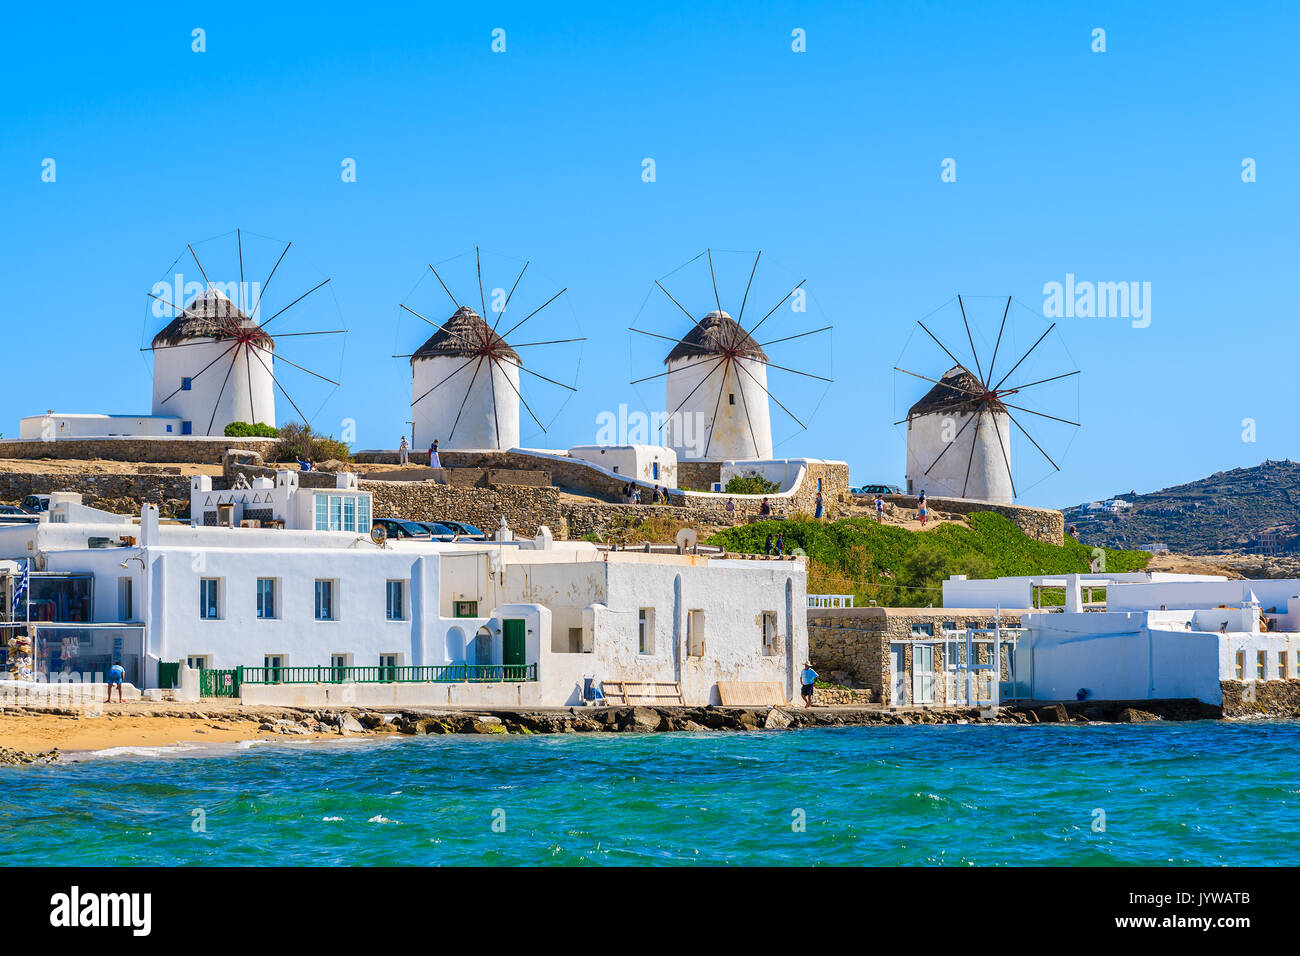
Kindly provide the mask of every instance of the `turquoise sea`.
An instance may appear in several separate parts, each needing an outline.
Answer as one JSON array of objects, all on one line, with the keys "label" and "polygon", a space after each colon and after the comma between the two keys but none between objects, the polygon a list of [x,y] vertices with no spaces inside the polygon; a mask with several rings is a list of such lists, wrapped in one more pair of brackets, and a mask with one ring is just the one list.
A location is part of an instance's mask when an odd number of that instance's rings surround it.
[{"label": "turquoise sea", "polygon": [[388,738],[98,756],[65,765],[0,768],[0,865],[348,865],[643,865],[1265,865],[1300,864],[1300,722],[1194,723],[1102,726],[893,726],[763,733]]}]

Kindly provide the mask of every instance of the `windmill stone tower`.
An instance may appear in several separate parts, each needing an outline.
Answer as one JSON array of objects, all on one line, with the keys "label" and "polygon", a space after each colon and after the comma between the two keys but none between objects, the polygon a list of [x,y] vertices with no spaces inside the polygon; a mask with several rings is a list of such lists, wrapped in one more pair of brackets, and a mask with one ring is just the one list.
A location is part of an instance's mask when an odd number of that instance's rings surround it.
[{"label": "windmill stone tower", "polygon": [[1010,421],[1006,407],[994,396],[989,396],[978,378],[962,366],[953,366],[907,413],[907,491],[915,495],[924,489],[928,496],[969,498],[1011,505],[1014,495],[1010,474]]},{"label": "windmill stone tower", "polygon": [[[276,425],[273,367],[274,340],[217,288],[204,290],[152,340],[154,354],[153,415],[176,416],[182,420],[182,433],[199,436],[222,435],[227,424],[238,421]],[[198,373],[215,364],[215,373],[204,377]]]},{"label": "windmill stone tower", "polygon": [[519,372],[523,363],[518,354],[471,307],[461,306],[410,358],[412,370],[412,394],[413,448],[428,448],[436,438],[447,447],[470,449],[508,449],[520,445]]},{"label": "windmill stone tower", "polygon": [[752,337],[726,311],[714,310],[703,317],[677,343],[666,358],[666,409],[676,409],[665,427],[665,441],[682,460],[768,459],[773,451],[767,387],[768,356]]}]

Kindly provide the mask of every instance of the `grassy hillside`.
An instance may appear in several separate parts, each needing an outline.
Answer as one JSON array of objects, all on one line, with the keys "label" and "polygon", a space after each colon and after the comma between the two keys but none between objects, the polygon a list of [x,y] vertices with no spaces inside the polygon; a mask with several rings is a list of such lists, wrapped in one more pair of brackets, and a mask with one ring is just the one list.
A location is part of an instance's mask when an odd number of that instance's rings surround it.
[{"label": "grassy hillside", "polygon": [[[914,532],[861,517],[832,522],[800,521],[773,521],[745,525],[721,531],[706,542],[739,552],[762,553],[767,534],[784,533],[787,552],[797,548],[809,557],[809,593],[854,593],[858,602],[900,606],[940,605],[942,580],[953,574],[966,574],[972,578],[1089,571],[1093,548],[1068,538],[1062,546],[1031,540],[1008,519],[992,512],[978,512],[969,516],[969,527],[945,523],[932,531]],[[1151,556],[1145,551],[1105,550],[1105,567],[1112,572],[1143,569]]]}]

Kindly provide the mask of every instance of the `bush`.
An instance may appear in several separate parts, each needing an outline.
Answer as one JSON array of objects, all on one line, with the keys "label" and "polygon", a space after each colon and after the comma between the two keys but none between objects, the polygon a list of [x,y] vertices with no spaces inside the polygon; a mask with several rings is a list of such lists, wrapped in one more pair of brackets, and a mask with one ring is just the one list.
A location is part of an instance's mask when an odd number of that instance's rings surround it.
[{"label": "bush", "polygon": [[309,424],[291,422],[280,428],[278,432],[279,442],[274,451],[275,460],[308,459],[317,462],[332,459],[345,462],[352,460],[349,445],[330,436],[320,436],[313,432]]},{"label": "bush", "polygon": [[237,421],[225,425],[224,434],[229,437],[247,437],[274,438],[279,437],[280,431],[274,427],[261,422],[253,424],[247,422]]},{"label": "bush", "polygon": [[779,485],[764,478],[756,473],[752,472],[745,476],[736,475],[729,479],[725,486],[725,493],[736,495],[766,495],[774,493],[779,490]]}]

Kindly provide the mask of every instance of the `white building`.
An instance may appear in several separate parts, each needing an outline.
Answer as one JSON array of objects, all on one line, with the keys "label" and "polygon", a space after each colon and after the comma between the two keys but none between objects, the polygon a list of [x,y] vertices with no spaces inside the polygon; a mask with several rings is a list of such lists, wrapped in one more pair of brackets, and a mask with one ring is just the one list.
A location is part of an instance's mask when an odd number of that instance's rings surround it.
[{"label": "white building", "polygon": [[[608,552],[583,542],[554,542],[546,530],[535,539],[464,543],[374,541],[363,531],[370,498],[340,477],[341,488],[304,489],[284,472],[246,488],[215,492],[205,478],[194,482],[195,521],[188,525],[160,523],[156,509],[146,505],[138,522],[117,515],[68,513],[72,520],[0,527],[0,595],[11,592],[22,559],[34,561],[33,591],[40,595],[33,627],[38,647],[37,671],[51,675],[122,659],[135,681],[154,687],[160,663],[186,662],[214,675],[228,670],[244,701],[288,704],[526,706],[579,704],[588,684],[619,684],[662,702],[720,703],[722,686],[766,688],[775,699],[791,701],[807,650],[803,560],[731,560],[703,555]],[[270,519],[248,519],[269,501]]]},{"label": "white building", "polygon": [[520,413],[519,368],[523,363],[517,353],[472,309],[463,305],[411,356],[413,448],[424,451],[439,439],[442,447],[462,449],[509,449],[518,446],[520,438]]},{"label": "white building", "polygon": [[995,399],[982,401],[983,387],[975,376],[959,366],[954,366],[908,412],[906,490],[910,495],[925,491],[928,497],[966,498],[1005,504],[1012,503],[1010,420],[1005,408]]},{"label": "white building", "polygon": [[677,456],[673,449],[664,446],[638,445],[606,446],[592,445],[588,446],[578,446],[568,449],[568,456],[591,463],[616,475],[625,476],[630,480],[656,485],[662,488],[675,488],[677,484]]},{"label": "white building", "polygon": [[[1236,694],[1257,683],[1300,679],[1300,579],[1228,580],[1224,577],[1133,572],[1120,574],[1080,574],[977,580],[954,578],[944,582],[944,607],[1037,607],[1035,597],[1043,588],[1064,590],[1064,610],[1024,614],[1021,624],[1025,631],[1015,650],[1015,679],[1020,697],[1043,701],[1087,699],[1114,700],[1195,699],[1212,706],[1225,704],[1225,685],[1236,687]],[[1085,607],[1084,589],[1104,589],[1104,602]]]},{"label": "white building", "polygon": [[767,355],[744,329],[724,311],[711,311],[701,320],[675,346],[664,361],[669,371],[666,377],[666,411],[670,416],[665,426],[665,442],[684,460],[747,458],[768,459],[773,454],[767,387]]}]

